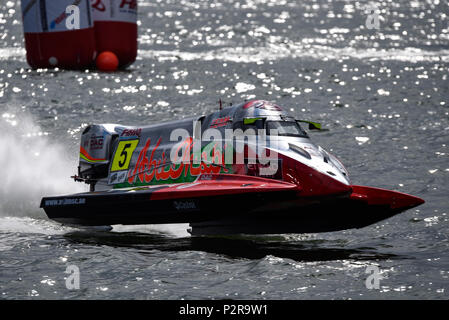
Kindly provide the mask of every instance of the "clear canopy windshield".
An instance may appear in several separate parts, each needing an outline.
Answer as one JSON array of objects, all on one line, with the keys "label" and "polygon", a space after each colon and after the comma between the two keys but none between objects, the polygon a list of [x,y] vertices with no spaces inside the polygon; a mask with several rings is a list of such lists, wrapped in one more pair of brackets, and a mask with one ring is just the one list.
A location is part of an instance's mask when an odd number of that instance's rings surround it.
[{"label": "clear canopy windshield", "polygon": [[308,137],[307,133],[306,133],[296,121],[267,121],[266,127],[267,133],[267,134],[271,134],[270,130],[277,130],[277,135],[280,136],[304,137]]}]

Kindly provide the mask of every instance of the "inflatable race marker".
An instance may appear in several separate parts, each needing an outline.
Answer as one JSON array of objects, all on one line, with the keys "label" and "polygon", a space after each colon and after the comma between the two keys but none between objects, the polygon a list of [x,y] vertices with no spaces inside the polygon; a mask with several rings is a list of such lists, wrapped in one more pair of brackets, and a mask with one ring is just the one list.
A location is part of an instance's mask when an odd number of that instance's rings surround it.
[{"label": "inflatable race marker", "polygon": [[131,64],[135,61],[137,54],[137,0],[91,0],[92,14],[95,30],[96,46],[98,53],[109,51],[115,54],[119,60],[119,67],[125,67]]},{"label": "inflatable race marker", "polygon": [[99,70],[104,71],[116,71],[119,65],[119,61],[116,55],[113,53],[109,51],[103,51],[97,56],[96,65]]},{"label": "inflatable race marker", "polygon": [[33,68],[46,68],[57,67],[69,69],[80,69],[87,68],[93,65],[96,55],[95,36],[89,0],[22,0],[21,2],[25,39],[25,45],[27,53],[27,62]]}]

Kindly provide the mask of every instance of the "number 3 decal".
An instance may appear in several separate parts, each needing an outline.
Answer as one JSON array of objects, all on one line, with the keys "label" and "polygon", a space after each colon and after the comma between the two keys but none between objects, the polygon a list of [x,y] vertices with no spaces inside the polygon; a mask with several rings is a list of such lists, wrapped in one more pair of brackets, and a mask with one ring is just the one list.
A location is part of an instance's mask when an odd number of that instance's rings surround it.
[{"label": "number 3 decal", "polygon": [[139,142],[139,140],[124,140],[120,141],[115,152],[110,170],[111,172],[116,171],[127,170],[129,166],[131,159],[133,153]]}]

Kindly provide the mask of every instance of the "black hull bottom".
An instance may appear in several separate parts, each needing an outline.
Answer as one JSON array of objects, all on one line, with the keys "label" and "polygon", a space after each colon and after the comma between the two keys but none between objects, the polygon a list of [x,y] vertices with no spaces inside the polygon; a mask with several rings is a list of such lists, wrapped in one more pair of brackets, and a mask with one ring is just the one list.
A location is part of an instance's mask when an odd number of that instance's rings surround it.
[{"label": "black hull bottom", "polygon": [[216,235],[239,234],[271,234],[294,233],[311,233],[330,232],[358,228],[362,228],[389,218],[397,214],[406,210],[405,208],[393,210],[388,206],[371,206],[361,203],[355,203],[349,200],[345,201],[344,200],[318,205],[314,205],[298,207],[296,210],[291,210],[260,215],[248,214],[237,219],[232,218],[210,221],[194,223],[190,223],[191,228],[190,233],[193,235]]},{"label": "black hull bottom", "polygon": [[121,224],[127,225],[148,224],[190,223],[193,235],[259,234],[302,233],[310,233],[327,232],[364,227],[383,220],[408,209],[414,206],[393,209],[388,205],[370,205],[365,202],[343,196],[339,198],[299,201],[295,193],[290,191],[284,191],[273,193],[257,193],[176,199],[156,200],[149,200],[151,192],[146,190],[124,195],[110,195],[82,194],[68,197],[44,198],[41,205],[51,219],[64,224],[88,226],[95,226]]}]

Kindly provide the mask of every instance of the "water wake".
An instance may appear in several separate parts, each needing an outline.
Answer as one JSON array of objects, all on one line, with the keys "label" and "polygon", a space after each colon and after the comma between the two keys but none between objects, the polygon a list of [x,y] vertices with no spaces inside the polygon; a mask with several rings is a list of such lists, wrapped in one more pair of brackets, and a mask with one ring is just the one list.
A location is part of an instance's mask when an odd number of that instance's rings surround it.
[{"label": "water wake", "polygon": [[112,228],[114,232],[135,232],[156,234],[160,234],[176,238],[191,237],[187,230],[189,228],[189,224],[182,224],[173,224],[151,225],[131,225],[127,226],[123,225],[116,225]]},{"label": "water wake", "polygon": [[76,159],[66,159],[67,152],[63,146],[51,140],[49,133],[43,131],[32,119],[29,115],[18,115],[11,111],[0,114],[0,181],[0,217],[28,217],[41,219],[46,217],[44,212],[39,207],[41,198],[46,195],[54,195],[67,193],[80,192],[85,190],[82,186],[70,180],[76,166]]}]

